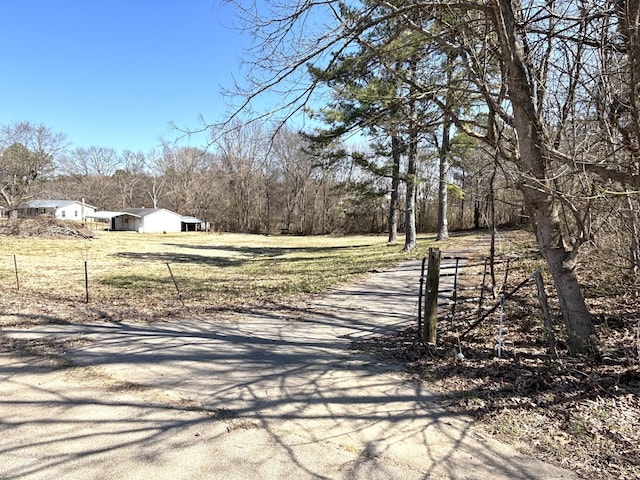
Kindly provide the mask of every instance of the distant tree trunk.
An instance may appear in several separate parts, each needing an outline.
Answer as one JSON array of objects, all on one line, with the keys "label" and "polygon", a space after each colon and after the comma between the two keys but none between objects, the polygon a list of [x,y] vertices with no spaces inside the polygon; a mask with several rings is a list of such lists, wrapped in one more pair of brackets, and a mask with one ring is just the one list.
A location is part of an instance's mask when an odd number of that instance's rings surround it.
[{"label": "distant tree trunk", "polygon": [[153,175],[152,182],[150,190],[148,194],[152,202],[153,209],[158,208],[158,200],[162,187],[162,183],[158,185],[158,181],[156,175]]},{"label": "distant tree trunk", "polygon": [[436,240],[442,240],[449,237],[447,216],[448,204],[448,179],[450,144],[450,137],[451,121],[447,118],[443,126],[441,147],[439,153],[439,181],[438,204],[437,233]]},{"label": "distant tree trunk", "polygon": [[[462,195],[460,200],[459,219],[459,224],[458,228],[462,229],[466,229],[465,218],[465,214],[466,202],[465,195]],[[463,193],[467,187],[466,176],[465,172],[466,171],[462,170],[461,175],[461,186]]]},{"label": "distant tree trunk", "polygon": [[8,218],[10,222],[15,222],[18,218],[18,205],[22,202],[22,198],[20,195],[16,195],[13,191],[13,189],[0,187],[0,195],[7,205],[6,209],[8,214]]},{"label": "distant tree trunk", "polygon": [[408,162],[408,169],[406,181],[406,198],[405,233],[405,240],[404,251],[413,250],[417,247],[416,220],[415,212],[417,183],[416,178],[416,156],[410,152]]},{"label": "distant tree trunk", "polygon": [[399,189],[400,181],[400,141],[397,135],[393,135],[391,139],[392,145],[392,157],[393,161],[392,172],[392,178],[389,207],[388,230],[388,243],[397,243],[397,233],[399,212],[398,209]]},{"label": "distant tree trunk", "polygon": [[272,188],[268,183],[265,190],[266,200],[266,223],[265,227],[266,231],[265,233],[268,235],[272,233],[271,230],[271,200],[270,193]]},{"label": "distant tree trunk", "polygon": [[10,222],[16,222],[18,219],[18,205],[8,204],[8,209],[9,213],[8,217]]},{"label": "distant tree trunk", "polygon": [[[417,246],[416,221],[416,215],[417,175],[418,136],[417,113],[417,101],[411,92],[411,98],[409,104],[409,112],[408,119],[409,125],[408,132],[409,140],[407,153],[408,161],[406,181],[406,198],[405,239],[404,251],[414,250]],[[411,59],[410,71],[413,78],[417,76],[417,59]]]}]

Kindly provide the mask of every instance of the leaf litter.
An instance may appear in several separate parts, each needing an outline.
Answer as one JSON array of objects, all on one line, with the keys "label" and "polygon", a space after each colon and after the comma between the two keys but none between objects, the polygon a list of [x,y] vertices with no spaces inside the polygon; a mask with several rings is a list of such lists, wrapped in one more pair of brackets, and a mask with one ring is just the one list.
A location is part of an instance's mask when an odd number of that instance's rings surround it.
[{"label": "leaf litter", "polygon": [[[640,298],[610,284],[608,295],[587,296],[599,339],[599,353],[593,357],[576,359],[568,356],[556,299],[549,299],[554,315],[559,361],[548,356],[535,285],[525,288],[505,304],[501,358],[497,354],[499,312],[495,311],[461,340],[459,334],[462,329],[446,319],[440,319],[437,345],[426,345],[419,339],[417,323],[396,334],[356,341],[351,348],[373,355],[378,361],[402,365],[407,375],[426,384],[441,395],[443,405],[450,411],[471,417],[483,432],[517,447],[524,453],[572,470],[584,478],[600,480],[640,479],[640,359],[639,326]],[[512,269],[510,283],[516,285],[535,268],[544,268],[543,264],[530,261]],[[594,284],[598,282],[583,272],[583,281]],[[466,319],[467,326],[477,320],[475,316]]]}]

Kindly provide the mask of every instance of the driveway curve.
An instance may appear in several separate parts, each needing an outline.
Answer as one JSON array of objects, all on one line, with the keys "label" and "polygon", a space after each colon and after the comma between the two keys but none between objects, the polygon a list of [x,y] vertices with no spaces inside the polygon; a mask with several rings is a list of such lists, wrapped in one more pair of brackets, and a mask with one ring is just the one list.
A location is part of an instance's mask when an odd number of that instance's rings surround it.
[{"label": "driveway curve", "polygon": [[573,473],[521,455],[511,447],[477,433],[470,419],[445,412],[426,383],[407,380],[400,366],[378,364],[370,357],[352,352],[351,341],[403,328],[416,320],[420,262],[411,261],[313,297],[305,306],[150,323],[107,322],[3,329],[4,334],[16,340],[39,340],[64,346],[65,368],[51,368],[44,359],[0,354],[0,423],[0,479],[86,478],[131,479],[558,479],[576,478]]}]

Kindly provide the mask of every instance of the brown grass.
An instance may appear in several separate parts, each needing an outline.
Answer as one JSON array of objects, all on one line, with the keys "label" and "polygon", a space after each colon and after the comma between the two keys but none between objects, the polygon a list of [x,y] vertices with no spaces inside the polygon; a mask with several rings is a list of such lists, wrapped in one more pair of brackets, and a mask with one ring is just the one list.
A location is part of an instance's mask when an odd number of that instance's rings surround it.
[{"label": "brown grass", "polygon": [[6,306],[3,323],[33,321],[73,321],[102,318],[124,318],[144,321],[191,312],[201,312],[244,309],[300,295],[319,291],[367,272],[409,258],[424,254],[428,239],[422,238],[423,250],[410,253],[402,252],[402,245],[388,246],[384,236],[319,237],[267,236],[232,234],[182,233],[174,234],[140,234],[132,232],[97,232],[94,238],[56,238],[1,235],[0,276],[0,298]]}]

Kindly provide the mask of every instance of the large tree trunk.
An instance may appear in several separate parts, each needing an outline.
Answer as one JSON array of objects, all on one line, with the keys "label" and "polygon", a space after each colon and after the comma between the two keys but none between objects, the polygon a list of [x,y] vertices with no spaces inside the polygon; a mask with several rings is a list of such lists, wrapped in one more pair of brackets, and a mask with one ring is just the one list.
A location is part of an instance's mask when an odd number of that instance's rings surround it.
[{"label": "large tree trunk", "polygon": [[12,222],[17,222],[18,218],[18,211],[17,206],[11,206],[7,209],[9,210],[8,220]]},{"label": "large tree trunk", "polygon": [[7,195],[2,191],[0,193],[2,197],[7,205],[6,211],[7,209],[8,217],[9,221],[13,223],[18,221],[18,207],[22,201],[20,197],[12,197]]},{"label": "large tree trunk", "polygon": [[416,175],[417,147],[417,141],[411,139],[408,151],[408,163],[406,181],[406,203],[405,226],[405,240],[404,251],[414,250],[417,246],[416,221],[416,215],[415,211],[416,205],[417,180]]},{"label": "large tree trunk", "polygon": [[570,355],[591,354],[595,346],[593,339],[595,332],[590,314],[586,306],[575,271],[577,254],[563,238],[557,207],[547,173],[546,141],[541,124],[536,113],[533,90],[526,70],[523,49],[517,37],[517,27],[510,0],[500,0],[496,25],[502,48],[503,59],[508,69],[507,75],[508,93],[513,110],[514,125],[517,136],[517,164],[523,175],[521,189],[532,219],[534,229],[540,250],[549,267],[558,294],[561,311],[567,330]]},{"label": "large tree trunk", "polygon": [[[439,180],[438,203],[437,230],[437,235],[436,240],[442,240],[449,238],[447,213],[448,215],[448,188],[449,158],[451,150],[451,129],[453,122],[449,113],[454,106],[454,98],[450,91],[446,94],[444,117],[444,121],[442,127],[442,136],[439,154]],[[455,59],[455,55],[449,52],[447,56],[446,68],[447,82],[452,84],[453,80],[453,66]]]}]

